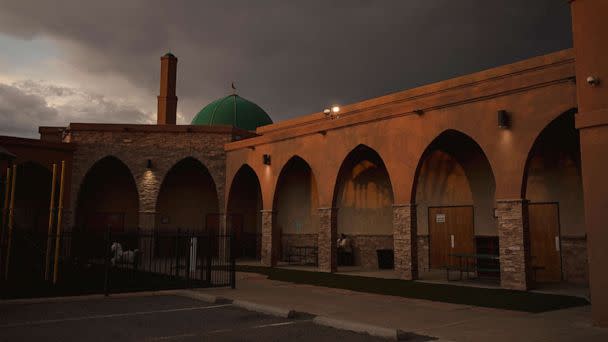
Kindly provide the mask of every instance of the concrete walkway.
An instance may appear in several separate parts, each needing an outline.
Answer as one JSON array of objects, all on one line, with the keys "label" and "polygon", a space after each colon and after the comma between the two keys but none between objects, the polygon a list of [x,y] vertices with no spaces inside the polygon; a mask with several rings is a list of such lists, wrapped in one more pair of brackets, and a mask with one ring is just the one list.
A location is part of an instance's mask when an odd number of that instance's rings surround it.
[{"label": "concrete walkway", "polygon": [[249,273],[237,273],[237,289],[201,289],[202,292],[232,299],[252,302],[265,305],[281,307],[337,319],[396,329],[423,335],[433,336],[444,340],[461,341],[608,341],[608,330],[592,326],[590,316],[590,306],[581,307],[536,314],[470,306],[355,292],[351,291],[268,280],[264,275]]}]

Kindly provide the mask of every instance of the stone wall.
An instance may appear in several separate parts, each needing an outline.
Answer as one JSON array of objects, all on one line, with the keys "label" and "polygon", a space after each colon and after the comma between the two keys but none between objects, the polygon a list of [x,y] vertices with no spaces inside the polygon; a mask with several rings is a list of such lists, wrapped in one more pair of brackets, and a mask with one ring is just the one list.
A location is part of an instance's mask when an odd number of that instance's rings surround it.
[{"label": "stone wall", "polygon": [[337,213],[338,209],[329,207],[330,208],[319,208],[318,211],[319,218],[318,249],[318,270],[325,272],[335,272],[337,269]]},{"label": "stone wall", "polygon": [[575,283],[584,284],[588,284],[589,281],[588,272],[587,245],[586,236],[561,236],[561,247],[562,263],[563,277],[565,281]]},{"label": "stone wall", "polygon": [[275,234],[273,234],[273,229],[274,211],[263,210],[261,211],[262,221],[261,251],[261,261],[262,265],[266,266],[271,267],[276,265],[277,256],[275,250],[277,244],[275,240]]},{"label": "stone wall", "polygon": [[[89,169],[99,160],[108,156],[113,156],[119,159],[129,168],[137,186],[139,194],[140,228],[154,229],[156,219],[156,205],[159,189],[165,176],[172,166],[184,158],[193,157],[202,163],[209,171],[215,183],[220,211],[224,209],[225,169],[225,158],[224,145],[232,140],[232,132],[228,129],[210,129],[204,132],[199,129],[178,131],[172,128],[165,130],[157,126],[136,125],[72,124],[65,141],[76,143],[73,162],[72,181],[69,208],[71,212],[68,221],[73,223],[80,187]],[[151,160],[153,166],[147,169],[147,160]]]},{"label": "stone wall", "polygon": [[417,221],[416,208],[415,204],[403,204],[401,205],[393,205],[393,226],[395,266],[395,270],[400,278],[410,280],[418,278],[418,264],[417,228]]},{"label": "stone wall", "polygon": [[281,248],[282,252],[281,255],[283,261],[287,261],[289,252],[289,248],[292,246],[317,246],[318,240],[318,234],[281,234]]},{"label": "stone wall", "polygon": [[353,252],[354,265],[359,266],[363,269],[378,269],[377,249],[387,249],[394,250],[393,235],[347,235],[351,240]]},{"label": "stone wall", "polygon": [[428,272],[430,268],[430,264],[429,235],[419,235],[417,240],[418,242],[417,248],[418,262],[418,272]]},{"label": "stone wall", "polygon": [[529,254],[529,229],[527,221],[527,200],[516,199],[514,200],[497,200],[497,205],[496,212],[498,220],[499,249],[500,261],[501,287],[511,289],[522,290],[526,290],[530,287]]}]

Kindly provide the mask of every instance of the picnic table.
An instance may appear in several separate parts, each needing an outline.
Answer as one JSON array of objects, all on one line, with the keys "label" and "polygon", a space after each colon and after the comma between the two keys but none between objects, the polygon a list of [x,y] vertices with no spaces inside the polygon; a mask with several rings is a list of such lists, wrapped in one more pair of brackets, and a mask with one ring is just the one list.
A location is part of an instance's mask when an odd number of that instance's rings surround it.
[{"label": "picnic table", "polygon": [[463,280],[461,279],[464,272],[469,280],[469,272],[475,272],[500,273],[500,267],[492,268],[494,267],[482,268],[478,267],[478,260],[486,260],[499,261],[499,256],[492,254],[466,253],[450,253],[449,256],[458,258],[458,265],[448,265],[446,268],[446,276],[448,281],[451,280],[449,276],[450,270],[455,270],[460,272],[459,280]]}]

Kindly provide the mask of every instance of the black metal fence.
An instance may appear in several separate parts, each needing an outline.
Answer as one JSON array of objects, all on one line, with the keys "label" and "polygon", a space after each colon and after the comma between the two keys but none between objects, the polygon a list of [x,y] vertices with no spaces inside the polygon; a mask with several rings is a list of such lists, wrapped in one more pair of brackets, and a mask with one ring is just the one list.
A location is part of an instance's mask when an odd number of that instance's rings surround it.
[{"label": "black metal fence", "polygon": [[117,233],[65,232],[58,237],[15,229],[10,240],[6,236],[0,248],[1,269],[0,296],[8,298],[74,294],[101,293],[184,288],[235,286],[235,267],[233,253],[234,246],[231,236],[180,231],[162,232],[138,231]]}]

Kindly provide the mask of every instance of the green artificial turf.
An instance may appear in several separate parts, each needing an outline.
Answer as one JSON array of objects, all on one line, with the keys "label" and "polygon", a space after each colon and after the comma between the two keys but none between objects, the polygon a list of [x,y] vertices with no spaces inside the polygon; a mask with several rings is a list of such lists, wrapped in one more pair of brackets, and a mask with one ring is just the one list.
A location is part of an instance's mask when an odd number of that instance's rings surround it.
[{"label": "green artificial turf", "polygon": [[589,305],[588,301],[580,297],[545,294],[522,291],[471,287],[443,284],[433,284],[413,281],[344,275],[331,273],[281,269],[256,266],[238,265],[235,270],[239,272],[249,272],[265,274],[272,280],[344,289],[355,291],[451,303],[537,313],[542,312],[579,306]]}]

